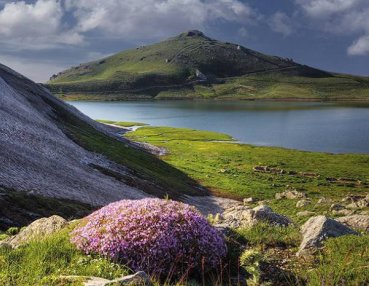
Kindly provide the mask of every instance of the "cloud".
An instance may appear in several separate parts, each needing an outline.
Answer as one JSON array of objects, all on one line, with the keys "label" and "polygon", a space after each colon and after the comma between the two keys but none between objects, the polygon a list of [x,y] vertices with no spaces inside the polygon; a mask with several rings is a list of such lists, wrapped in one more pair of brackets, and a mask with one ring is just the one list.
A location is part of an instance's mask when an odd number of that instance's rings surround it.
[{"label": "cloud", "polygon": [[356,55],[364,55],[369,54],[369,36],[367,35],[361,37],[352,44],[348,49],[348,54],[353,56]]},{"label": "cloud", "polygon": [[293,31],[293,28],[291,20],[285,13],[279,11],[272,15],[270,19],[269,25],[271,29],[275,32],[283,34],[285,37],[290,35]]},{"label": "cloud", "polygon": [[304,13],[308,17],[312,20],[311,25],[316,29],[339,35],[352,35],[358,37],[351,46],[348,47],[347,52],[350,55],[363,55],[368,54],[365,47],[368,45],[369,25],[369,1],[365,0],[296,0],[296,4]]},{"label": "cloud", "polygon": [[256,12],[246,4],[237,0],[140,0],[127,0],[123,1],[115,0],[66,0],[65,5],[67,10],[73,13],[76,23],[76,30],[81,33],[85,33],[91,31],[98,31],[107,36],[114,37],[124,37],[128,39],[137,39],[146,38],[153,39],[160,38],[193,28],[201,29],[215,21],[220,21],[244,24],[249,24],[257,20],[258,16]]},{"label": "cloud", "polygon": [[70,29],[65,29],[62,22],[64,11],[60,1],[56,0],[39,0],[34,3],[28,4],[24,1],[10,2],[6,3],[2,10],[0,10],[0,42],[4,42],[8,45],[18,46],[20,45],[26,48],[45,48],[61,44],[75,45],[83,43],[83,37],[79,34]]},{"label": "cloud", "polygon": [[314,17],[319,18],[325,17],[339,12],[343,12],[355,7],[359,4],[367,0],[296,0],[297,4],[301,6],[304,11],[310,16]]}]

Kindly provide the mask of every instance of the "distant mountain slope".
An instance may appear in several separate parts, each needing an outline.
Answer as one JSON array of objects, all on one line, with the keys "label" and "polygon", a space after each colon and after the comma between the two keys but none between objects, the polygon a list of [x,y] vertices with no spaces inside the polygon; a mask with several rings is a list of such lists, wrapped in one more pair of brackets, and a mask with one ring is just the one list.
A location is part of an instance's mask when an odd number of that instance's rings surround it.
[{"label": "distant mountain slope", "polygon": [[[290,97],[289,91],[297,97],[312,97],[318,99],[325,99],[331,96],[330,92],[337,83],[344,83],[343,90],[341,85],[337,92],[344,96],[344,92],[355,90],[364,91],[364,96],[368,95],[369,82],[367,78],[337,75],[296,63],[291,59],[266,55],[235,44],[225,43],[209,38],[199,31],[189,31],[159,43],[124,51],[100,60],[76,66],[51,77],[47,87],[55,93],[68,99],[105,99],[109,100],[131,98],[170,98],[177,97],[194,98],[198,97],[205,98],[227,98],[231,97],[252,99],[259,98]],[[275,85],[284,85],[287,81],[287,88],[293,88],[286,93],[285,88],[276,91]],[[246,83],[246,88],[243,83],[237,84],[240,78]]]},{"label": "distant mountain slope", "polygon": [[[148,196],[146,192],[162,197],[168,194],[173,197],[179,197],[181,193],[204,194],[203,190],[199,189],[195,191],[196,184],[180,172],[148,153],[139,149],[126,140],[118,141],[111,132],[102,125],[85,116],[76,109],[51,95],[47,90],[0,64],[0,201],[0,205],[4,205],[4,193],[23,192],[33,195],[67,199],[92,205],[101,205],[124,198],[136,199]],[[0,210],[0,228],[2,219]],[[11,208],[8,201],[7,205]]]}]

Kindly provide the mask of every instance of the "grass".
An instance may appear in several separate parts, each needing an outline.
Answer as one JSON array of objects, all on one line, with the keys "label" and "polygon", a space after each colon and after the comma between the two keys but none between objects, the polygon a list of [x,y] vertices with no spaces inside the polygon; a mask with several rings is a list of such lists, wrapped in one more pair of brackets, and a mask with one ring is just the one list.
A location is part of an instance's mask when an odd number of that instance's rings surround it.
[{"label": "grass", "polygon": [[318,259],[318,263],[314,269],[305,273],[306,278],[309,286],[315,286],[324,285],[328,286],[343,285],[369,285],[369,279],[368,271],[369,267],[369,238],[368,234],[363,236],[345,236],[333,239],[328,239],[322,252]]},{"label": "grass", "polygon": [[[73,67],[59,74],[47,83],[47,87],[66,100],[119,100],[151,98],[184,98],[221,99],[225,100],[238,99],[293,99],[316,100],[368,100],[369,92],[369,78],[356,76],[329,73],[305,66],[277,57],[262,54],[245,48],[239,49],[237,44],[224,43],[202,36],[187,37],[185,33],[156,44],[120,52],[107,58]],[[206,84],[196,82],[196,69],[200,69],[205,74],[215,76],[219,80],[211,80]]]},{"label": "grass", "polygon": [[106,120],[95,120],[101,123],[107,124],[118,125],[116,126],[126,127],[143,126],[147,125],[148,124],[137,122],[124,122],[120,121]]},{"label": "grass", "polygon": [[72,227],[70,227],[61,231],[51,235],[41,240],[34,241],[22,247],[13,250],[5,247],[0,247],[0,285],[15,285],[19,286],[34,285],[83,285],[82,281],[68,282],[59,277],[61,276],[75,275],[82,276],[95,276],[110,279],[116,278],[129,273],[129,270],[125,267],[98,256],[86,255],[75,248],[70,242],[69,233]]},{"label": "grass", "polygon": [[[231,138],[227,135],[217,133],[166,127],[142,127],[133,132],[129,132],[125,136],[134,141],[145,142],[166,148],[169,153],[161,158],[194,179],[217,195],[239,199],[252,196],[262,200],[274,198],[275,193],[284,191],[288,185],[306,192],[313,200],[312,208],[317,200],[323,196],[339,200],[349,193],[363,194],[368,191],[368,187],[363,185],[351,186],[342,186],[327,182],[326,177],[341,177],[359,179],[365,182],[369,180],[369,156],[357,154],[342,154],[338,155],[314,152],[308,152],[272,147],[261,147],[230,142]],[[288,171],[317,173],[319,177],[314,178],[297,175],[262,173],[255,172],[253,168],[260,165],[274,167]],[[283,201],[273,201],[272,206],[279,210],[290,215],[296,213],[295,201]],[[321,206],[316,206],[316,210],[322,210]]]}]

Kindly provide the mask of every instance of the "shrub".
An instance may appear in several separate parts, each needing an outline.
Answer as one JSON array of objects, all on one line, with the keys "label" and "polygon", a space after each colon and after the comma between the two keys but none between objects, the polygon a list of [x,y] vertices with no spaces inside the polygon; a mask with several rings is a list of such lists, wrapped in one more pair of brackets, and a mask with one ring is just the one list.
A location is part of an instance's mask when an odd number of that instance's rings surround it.
[{"label": "shrub", "polygon": [[191,206],[175,201],[155,199],[144,199],[142,200],[124,200],[113,203],[93,213],[85,219],[85,225],[75,229],[72,235],[72,242],[80,249],[86,253],[98,253],[126,264],[135,271],[142,270],[155,275],[180,275],[196,269],[212,269],[220,265],[222,259],[226,254],[227,248],[221,235]]},{"label": "shrub", "polygon": [[15,235],[19,233],[20,229],[17,227],[10,227],[6,232],[6,234],[11,235]]}]

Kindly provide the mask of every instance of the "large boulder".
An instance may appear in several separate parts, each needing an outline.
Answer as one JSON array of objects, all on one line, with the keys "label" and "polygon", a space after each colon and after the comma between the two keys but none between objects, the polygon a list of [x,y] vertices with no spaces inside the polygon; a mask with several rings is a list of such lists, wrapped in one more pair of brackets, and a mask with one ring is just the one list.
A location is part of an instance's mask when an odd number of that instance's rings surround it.
[{"label": "large boulder", "polygon": [[356,215],[352,215],[341,217],[337,219],[336,220],[345,225],[349,227],[365,231],[365,232],[369,232],[369,215],[358,214]]},{"label": "large boulder", "polygon": [[3,241],[2,240],[2,244],[8,245],[14,248],[16,248],[20,246],[28,243],[33,240],[37,239],[41,239],[67,226],[68,225],[68,221],[61,217],[56,215],[54,215],[48,218],[42,218],[35,221],[28,226],[24,228],[16,235],[8,238]]},{"label": "large boulder", "polygon": [[353,234],[353,235],[357,235],[358,233],[350,228],[339,222],[335,220],[326,217],[326,216],[321,215],[319,216],[311,217],[301,228],[303,239],[300,245],[299,250],[297,254],[300,255],[310,251],[311,250],[313,251],[322,246],[323,243],[327,238]]},{"label": "large boulder", "polygon": [[272,224],[286,226],[290,224],[291,222],[289,218],[283,215],[278,214],[273,212],[271,208],[265,205],[261,205],[254,208],[251,208],[247,206],[236,206],[228,209],[223,212],[219,217],[219,221],[216,226],[217,227],[229,228],[250,227],[255,225],[260,222],[266,222]]}]

